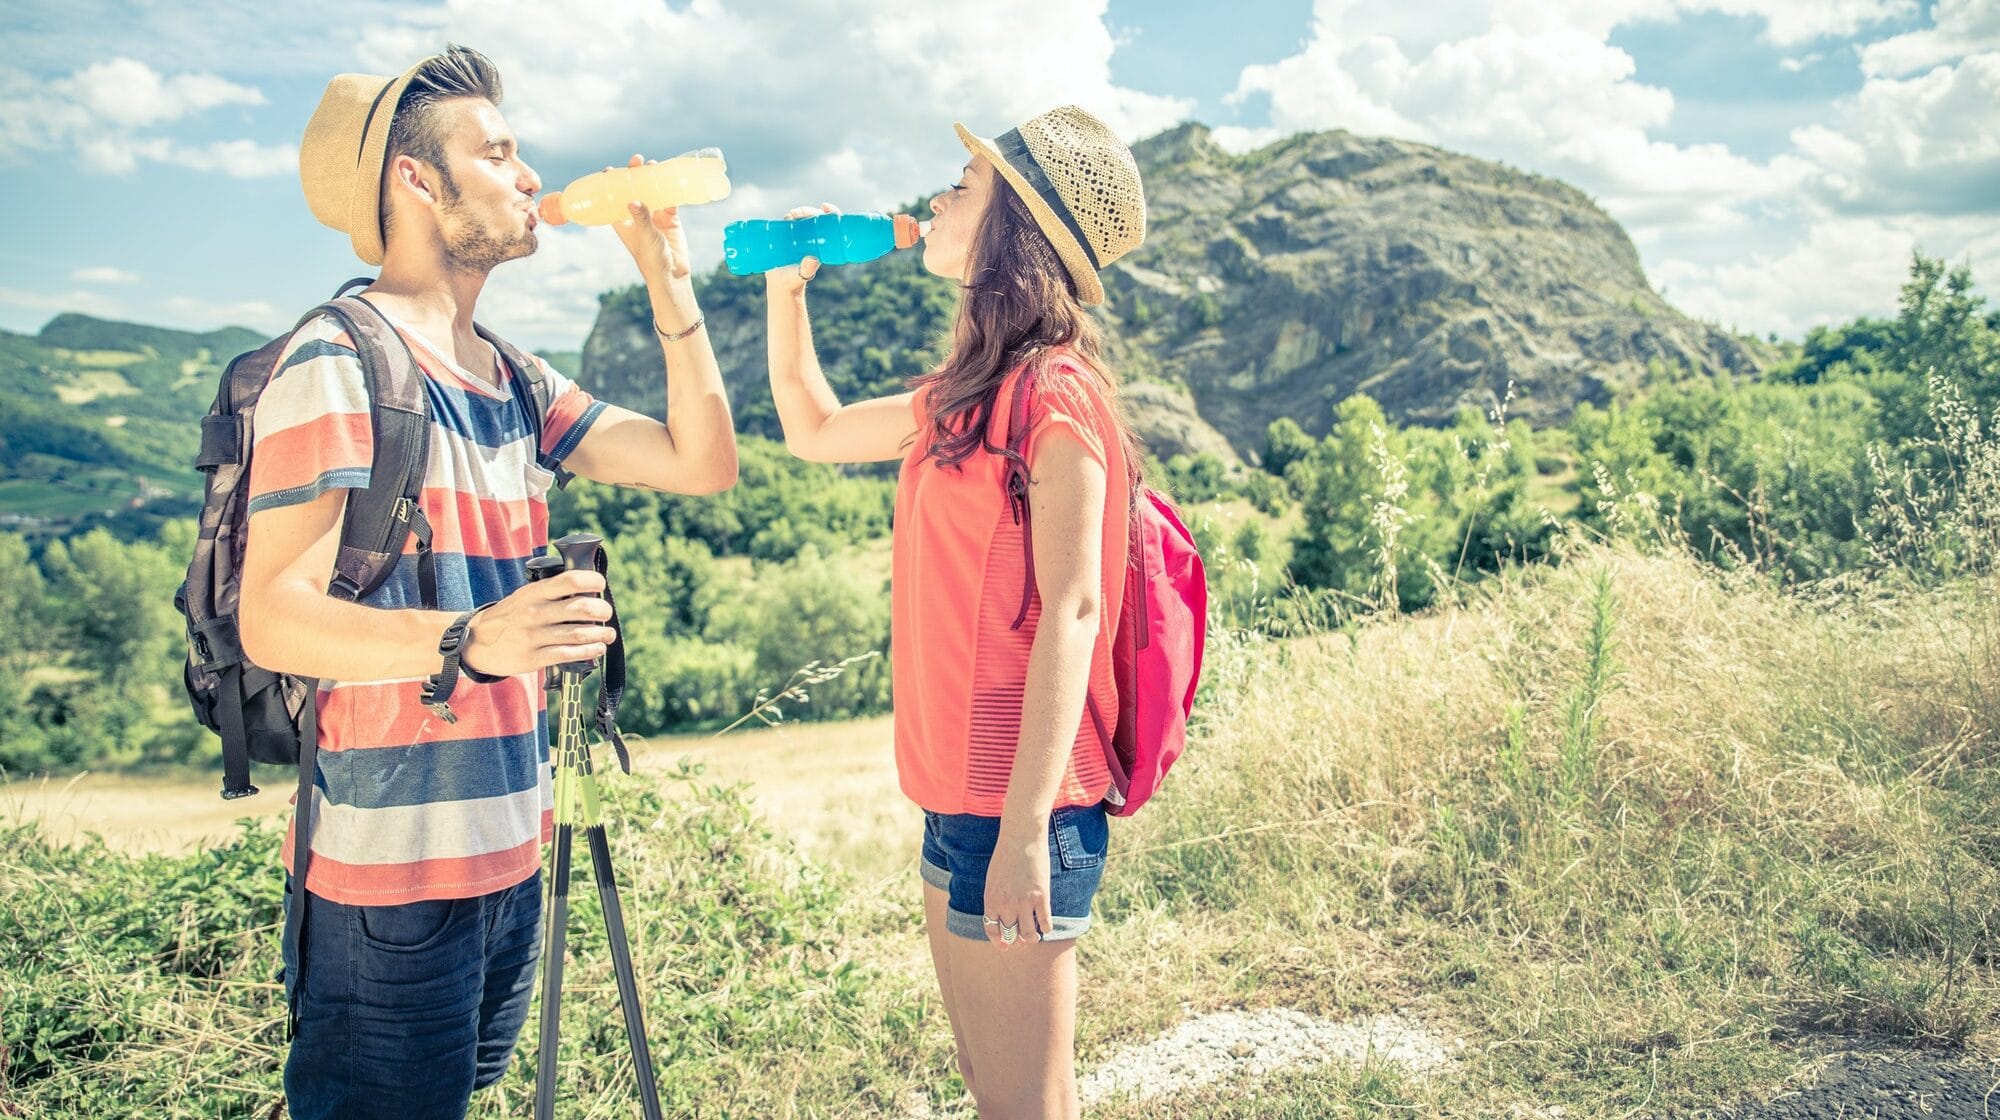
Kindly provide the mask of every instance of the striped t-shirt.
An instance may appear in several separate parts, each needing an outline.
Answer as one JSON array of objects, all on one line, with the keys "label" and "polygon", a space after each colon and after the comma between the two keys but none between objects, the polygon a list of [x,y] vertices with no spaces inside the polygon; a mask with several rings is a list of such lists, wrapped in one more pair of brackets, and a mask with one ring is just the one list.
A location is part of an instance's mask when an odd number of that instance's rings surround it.
[{"label": "striped t-shirt", "polygon": [[[381,905],[482,895],[518,884],[534,874],[550,824],[546,698],[534,673],[484,686],[461,677],[450,705],[458,721],[446,724],[420,703],[421,679],[321,683],[317,695],[319,745],[316,815],[308,890],[347,905]],[[572,452],[605,406],[543,363],[551,398],[539,448],[534,445],[526,385],[515,386],[503,360],[497,361],[498,387],[470,375],[414,332],[396,323],[423,370],[431,421],[430,450],[420,507],[432,526],[439,610],[458,612],[501,599],[526,582],[525,562],[547,542],[546,496],[557,466]],[[368,486],[373,454],[368,400],[359,356],[337,321],[322,315],[293,335],[255,412],[249,513],[311,501],[330,490]],[[421,607],[414,535],[391,575],[360,603],[385,610]],[[293,836],[287,835],[283,862],[292,868]]]}]

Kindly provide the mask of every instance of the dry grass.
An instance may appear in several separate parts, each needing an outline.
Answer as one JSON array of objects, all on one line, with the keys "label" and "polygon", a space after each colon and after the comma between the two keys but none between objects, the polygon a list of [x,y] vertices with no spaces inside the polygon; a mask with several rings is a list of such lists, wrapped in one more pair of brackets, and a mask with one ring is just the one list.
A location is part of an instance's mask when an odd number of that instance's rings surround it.
[{"label": "dry grass", "polygon": [[[1996,1024],[1995,926],[2000,925],[2000,590],[1991,580],[1902,593],[1790,594],[1674,556],[1579,544],[1561,565],[1510,572],[1435,613],[1285,642],[1218,634],[1196,742],[1157,805],[1118,826],[1096,931],[1081,944],[1086,977],[1080,1046],[1086,1064],[1199,1010],[1280,1005],[1331,1015],[1412,1006],[1455,1027],[1471,1044],[1456,1076],[1421,1082],[1390,1068],[1309,1072],[1104,1110],[1106,1116],[1512,1115],[1559,1103],[1570,1117],[1688,1114],[1783,1077],[1801,1061],[1785,1043],[1813,1031],[1874,1032],[1929,1046],[1989,1042]],[[887,781],[887,723],[876,722],[724,739],[667,803],[626,800],[616,838],[657,1047],[681,1115],[850,1116],[892,1113],[899,1099],[953,1100],[947,1029],[928,976],[902,805]],[[249,918],[185,937],[209,971],[187,976],[152,959],[67,978],[93,1020],[124,1024],[123,1042],[20,1089],[28,1103],[115,1116],[110,1099],[145,1103],[150,1114],[213,1114],[220,1102],[269,1102],[279,1045],[271,1026],[271,927]],[[580,895],[563,1082],[574,1115],[627,1115],[632,1096],[588,891]],[[118,925],[115,898],[161,874],[104,863],[107,884],[85,892],[54,856],[52,870],[0,872],[0,910],[76,888],[69,939]],[[717,775],[753,777],[752,798],[796,840],[773,836],[735,797],[708,784]],[[525,1062],[476,1114],[522,1114],[532,1086]],[[269,878],[253,848],[199,873]],[[690,745],[676,740],[641,753],[656,760]]]},{"label": "dry grass", "polygon": [[1159,988],[1150,1018],[1170,1018],[1176,1005],[1288,1004],[1333,1012],[1415,1001],[1455,1016],[1486,1055],[1448,1108],[1478,1115],[1520,1099],[1564,1101],[1579,1116],[1694,1105],[1777,1076],[1791,1059],[1774,1042],[1813,1028],[1887,1031],[1929,1043],[1958,1044],[1996,1025],[1995,934],[2000,926],[2000,821],[1993,799],[2000,718],[2000,607],[1991,582],[1883,599],[1801,599],[1685,559],[1584,546],[1565,565],[1510,572],[1460,607],[1261,651],[1265,665],[1207,712],[1207,734],[1177,776],[1166,806],[1118,833],[1123,862],[1106,907],[1119,918],[1093,946],[1098,1016],[1115,1016],[1133,989]]}]

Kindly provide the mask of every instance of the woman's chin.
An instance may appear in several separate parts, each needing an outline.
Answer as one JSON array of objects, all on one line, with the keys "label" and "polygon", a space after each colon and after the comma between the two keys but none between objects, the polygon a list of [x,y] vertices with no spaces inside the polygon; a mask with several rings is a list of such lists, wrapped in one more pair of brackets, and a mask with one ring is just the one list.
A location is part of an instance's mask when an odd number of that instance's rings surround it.
[{"label": "woman's chin", "polygon": [[939,254],[935,253],[926,245],[922,254],[922,262],[925,269],[932,274],[943,278],[963,282],[963,269],[959,262],[949,262],[942,260]]}]

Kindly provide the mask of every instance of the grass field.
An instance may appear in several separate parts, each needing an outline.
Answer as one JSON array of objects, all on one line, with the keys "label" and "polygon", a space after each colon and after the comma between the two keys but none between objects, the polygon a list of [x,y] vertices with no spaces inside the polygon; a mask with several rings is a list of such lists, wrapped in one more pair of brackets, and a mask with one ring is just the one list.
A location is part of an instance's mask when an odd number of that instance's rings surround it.
[{"label": "grass field", "polygon": [[115,509],[140,494],[138,483],[129,476],[110,471],[91,470],[69,475],[59,482],[42,479],[0,479],[0,512],[39,517],[66,517]]},{"label": "grass field", "polygon": [[[1986,579],[1929,591],[1781,592],[1749,575],[1724,575],[1689,558],[1575,544],[1563,564],[1508,573],[1436,611],[1283,642],[1216,634],[1196,739],[1159,802],[1116,828],[1094,932],[1083,941],[1082,1068],[1205,1010],[1286,1007],[1333,1018],[1405,1009],[1445,1025],[1467,1045],[1449,1076],[1418,1077],[1388,1064],[1286,1072],[1154,1100],[1112,1099],[1094,1117],[1689,1116],[1784,1085],[1821,1039],[1863,1037],[1955,1053],[1992,1051],[2000,1008],[2000,586]],[[695,747],[676,739],[644,750],[646,781],[614,780],[616,850],[672,1115],[825,1117],[902,1115],[955,1100],[948,1041],[918,924],[908,811],[888,783],[885,727],[877,721],[726,739],[700,756],[708,772],[664,777],[666,761]],[[273,830],[256,828],[206,852],[139,860],[68,836],[0,833],[0,956],[8,1059],[0,1096],[25,1116],[260,1116],[275,1098],[280,1039],[275,1008]],[[593,898],[577,897],[562,1086],[577,1115],[628,1115],[632,1097]],[[523,1116],[534,1087],[519,1061],[476,1117]]]}]

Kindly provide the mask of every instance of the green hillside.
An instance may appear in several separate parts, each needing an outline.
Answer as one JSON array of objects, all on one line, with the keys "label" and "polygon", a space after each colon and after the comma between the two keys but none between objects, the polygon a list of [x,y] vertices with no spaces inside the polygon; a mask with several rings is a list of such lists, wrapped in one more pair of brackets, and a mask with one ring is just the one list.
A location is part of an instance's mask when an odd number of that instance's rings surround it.
[{"label": "green hillside", "polygon": [[0,523],[33,536],[60,535],[94,522],[109,522],[133,535],[143,535],[164,518],[190,515],[200,500],[201,478],[191,465],[199,440],[198,419],[212,399],[224,362],[264,340],[242,327],[195,333],[63,313],[33,336],[0,331],[0,391],[9,405],[0,416]]}]

